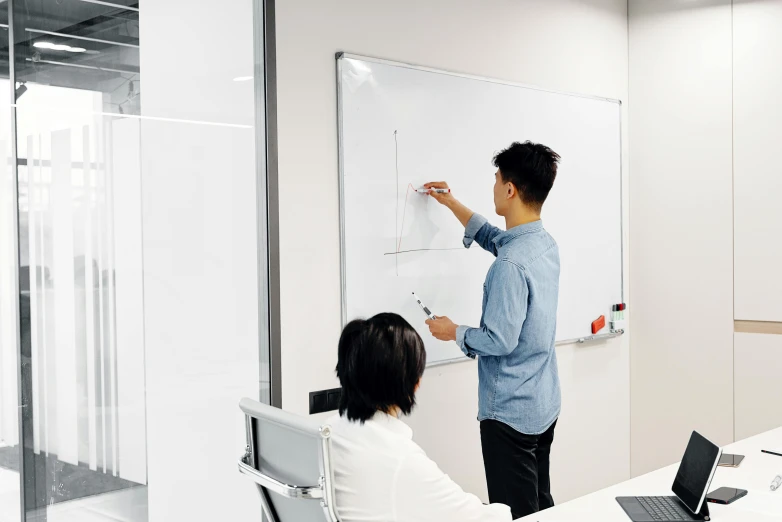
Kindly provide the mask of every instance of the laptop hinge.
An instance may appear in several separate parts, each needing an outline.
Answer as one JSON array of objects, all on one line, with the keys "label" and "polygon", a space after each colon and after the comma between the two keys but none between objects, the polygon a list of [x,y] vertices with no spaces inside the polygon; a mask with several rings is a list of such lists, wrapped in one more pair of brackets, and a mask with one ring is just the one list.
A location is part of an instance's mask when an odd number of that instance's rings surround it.
[{"label": "laptop hinge", "polygon": [[704,499],[702,506],[700,510],[696,515],[702,517],[704,521],[710,521],[710,513],[708,505],[708,500]]}]

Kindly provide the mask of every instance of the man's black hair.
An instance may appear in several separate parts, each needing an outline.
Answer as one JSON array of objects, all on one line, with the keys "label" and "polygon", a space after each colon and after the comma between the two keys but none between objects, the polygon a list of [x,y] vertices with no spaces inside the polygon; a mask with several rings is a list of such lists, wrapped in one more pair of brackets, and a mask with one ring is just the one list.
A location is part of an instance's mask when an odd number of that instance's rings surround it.
[{"label": "man's black hair", "polygon": [[546,199],[554,183],[560,158],[558,154],[546,146],[527,141],[523,143],[515,142],[494,157],[493,163],[499,170],[503,182],[510,182],[516,187],[523,202],[539,211]]}]

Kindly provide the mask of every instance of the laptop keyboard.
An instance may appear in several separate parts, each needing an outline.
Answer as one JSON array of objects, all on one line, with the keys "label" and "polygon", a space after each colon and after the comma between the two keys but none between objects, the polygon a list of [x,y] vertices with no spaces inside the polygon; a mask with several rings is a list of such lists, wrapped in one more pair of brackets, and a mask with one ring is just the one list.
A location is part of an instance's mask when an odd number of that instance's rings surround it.
[{"label": "laptop keyboard", "polygon": [[652,517],[654,520],[665,521],[688,521],[695,520],[691,514],[680,507],[679,504],[671,497],[662,496],[658,497],[635,497]]}]

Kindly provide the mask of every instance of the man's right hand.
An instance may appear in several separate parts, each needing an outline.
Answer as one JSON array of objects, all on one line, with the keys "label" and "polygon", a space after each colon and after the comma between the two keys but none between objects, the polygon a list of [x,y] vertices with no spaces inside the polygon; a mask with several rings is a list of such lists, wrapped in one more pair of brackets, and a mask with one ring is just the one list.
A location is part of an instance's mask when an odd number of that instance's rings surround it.
[{"label": "man's right hand", "polygon": [[[456,201],[452,193],[453,192],[440,193],[432,191],[428,194],[437,201],[442,204],[448,206],[449,203]],[[430,182],[425,184],[423,188],[430,189],[450,189],[447,183],[443,181],[439,182]]]},{"label": "man's right hand", "polygon": [[[442,193],[438,193],[433,191],[428,194],[443,205],[450,209],[465,228],[473,214],[473,212],[458,201],[454,196],[452,192]],[[423,188],[430,189],[446,189],[450,188],[446,182],[441,181],[439,182],[430,182],[425,184]]]}]

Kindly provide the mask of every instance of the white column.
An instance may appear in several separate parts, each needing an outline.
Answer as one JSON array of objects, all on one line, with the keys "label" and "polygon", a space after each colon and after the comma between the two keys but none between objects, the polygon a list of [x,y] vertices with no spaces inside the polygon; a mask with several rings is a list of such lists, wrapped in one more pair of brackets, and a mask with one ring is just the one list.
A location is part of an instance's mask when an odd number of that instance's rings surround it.
[{"label": "white column", "polygon": [[119,473],[122,478],[142,484],[146,483],[146,447],[145,374],[143,266],[142,250],[143,246],[141,204],[140,127],[138,119],[116,119],[111,122],[113,129],[112,151],[114,231],[114,245],[116,268],[116,287],[115,294],[116,314],[118,447]]},{"label": "white column", "polygon": [[54,131],[51,136],[52,178],[52,196],[54,263],[55,337],[53,344],[56,367],[56,424],[57,428],[56,453],[61,461],[78,465],[76,355],[74,302],[75,296],[74,273],[73,218],[71,158],[71,130]]}]

